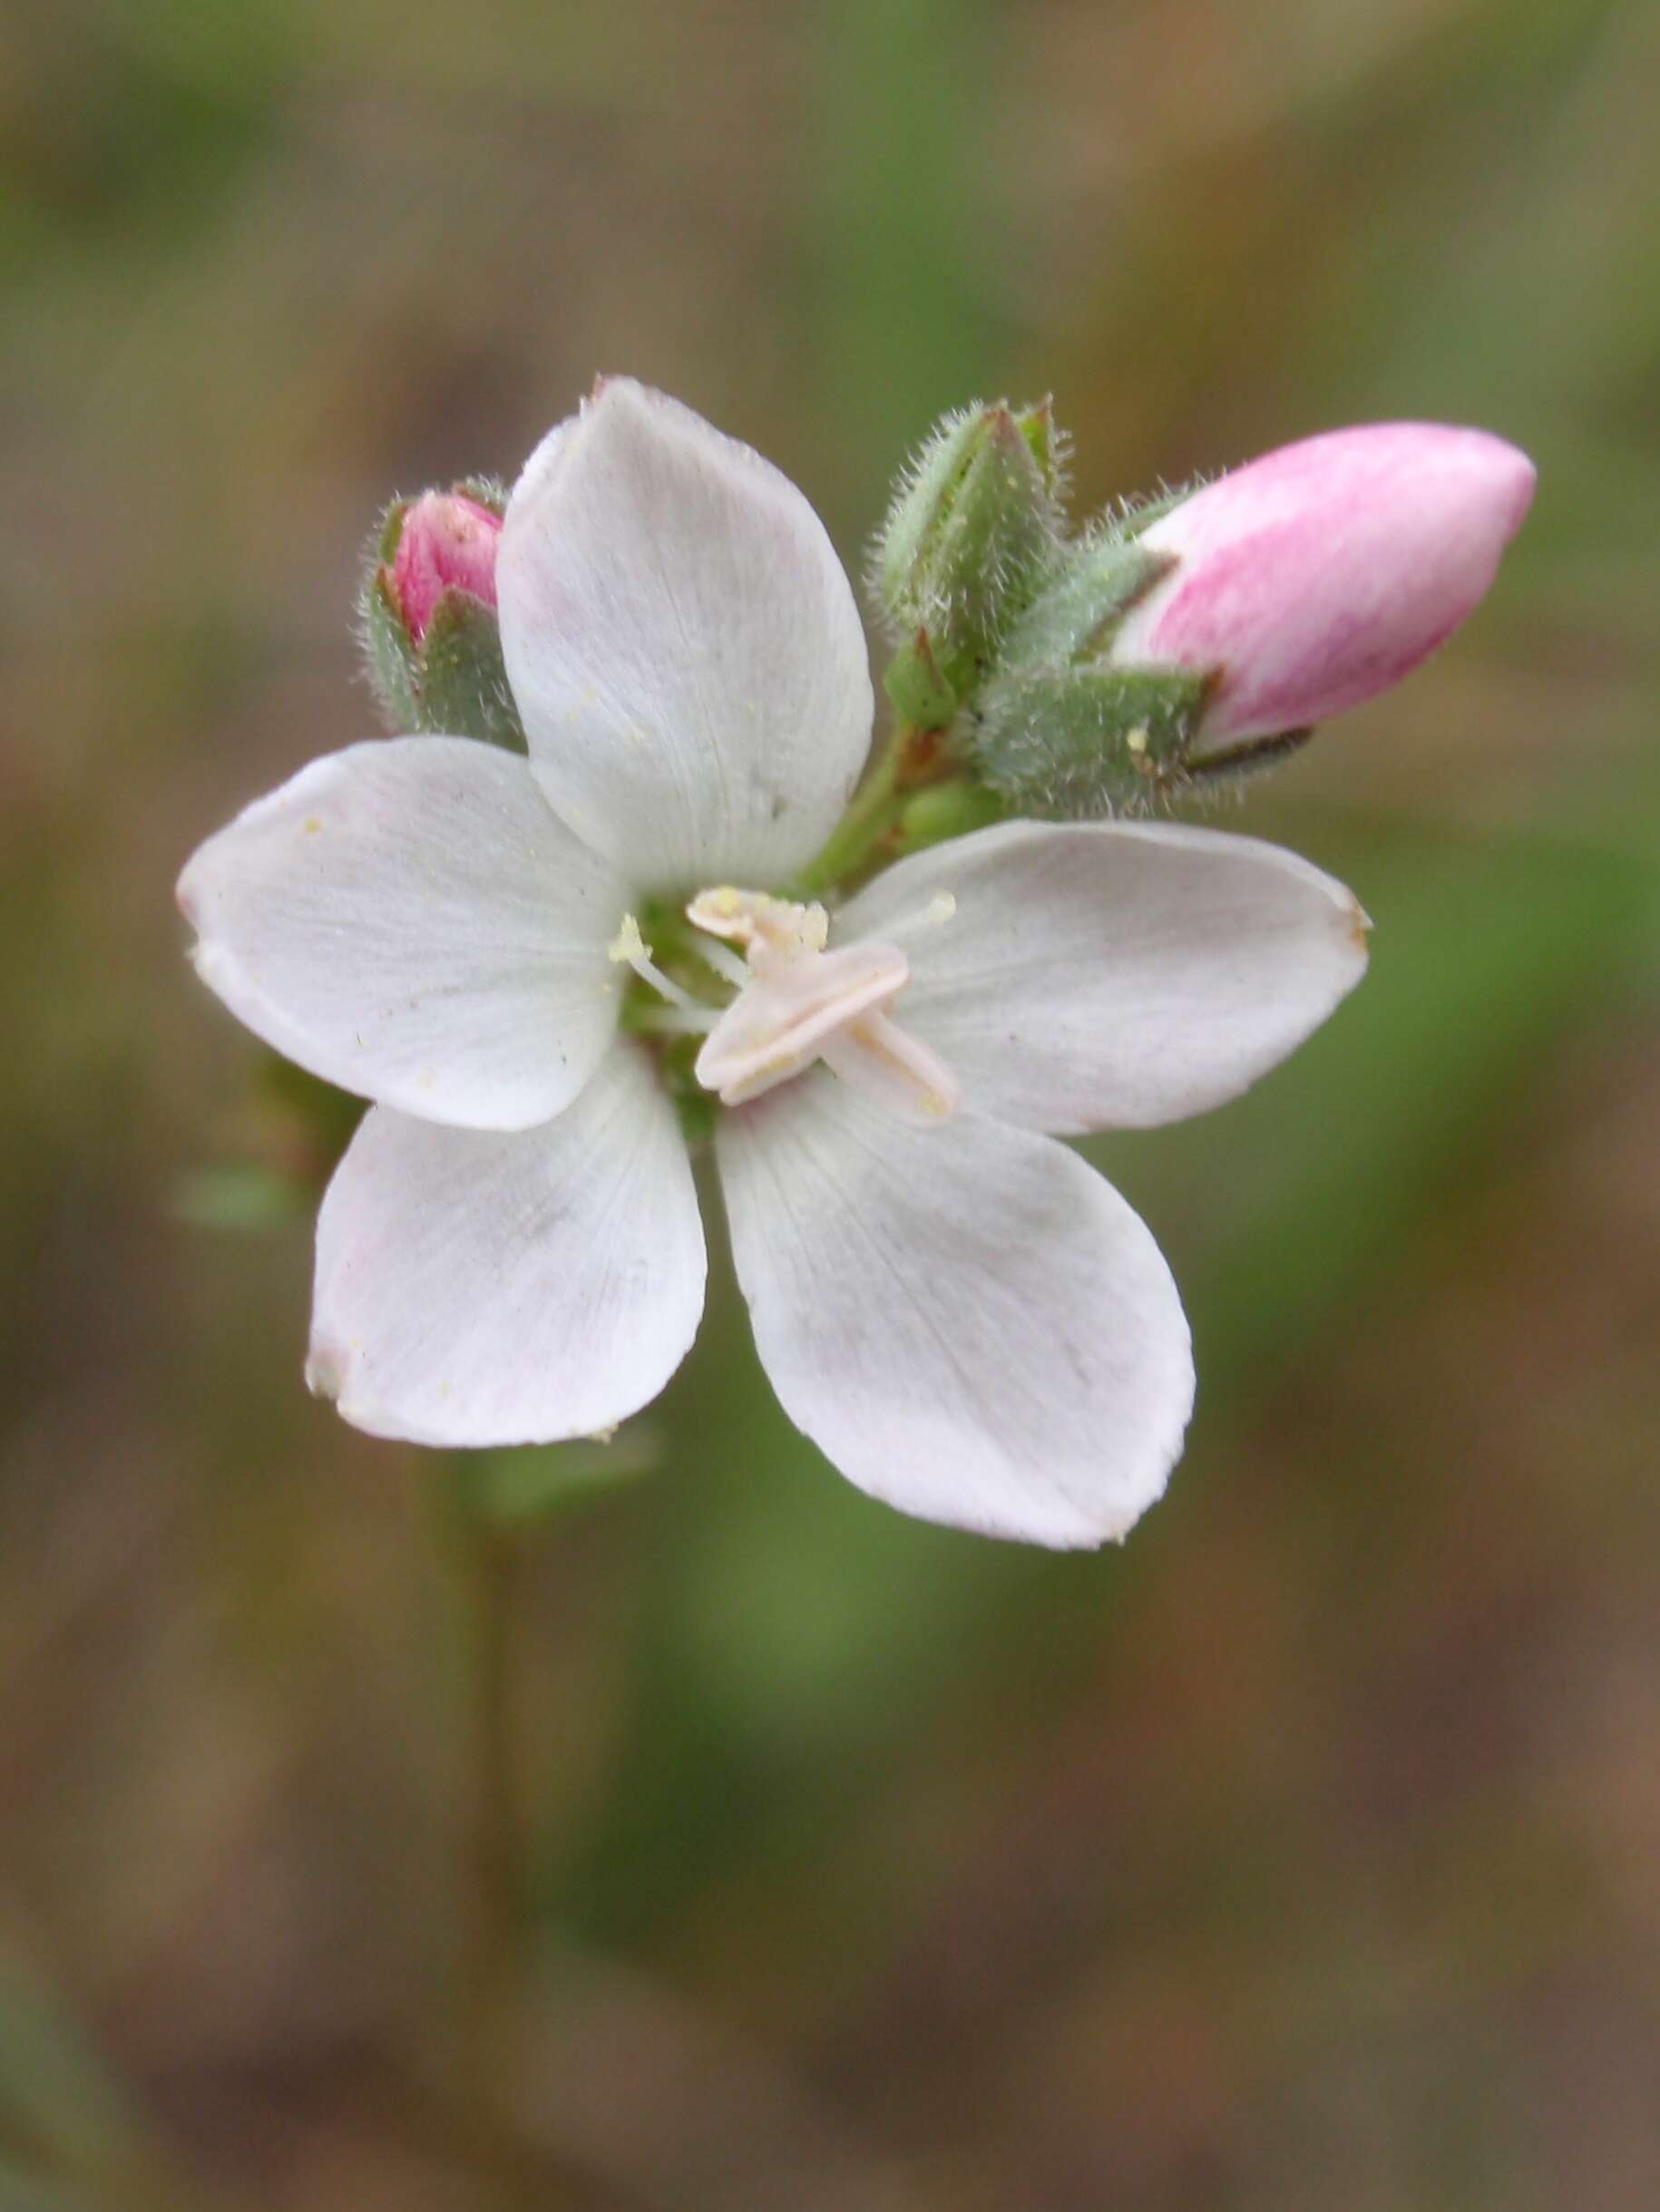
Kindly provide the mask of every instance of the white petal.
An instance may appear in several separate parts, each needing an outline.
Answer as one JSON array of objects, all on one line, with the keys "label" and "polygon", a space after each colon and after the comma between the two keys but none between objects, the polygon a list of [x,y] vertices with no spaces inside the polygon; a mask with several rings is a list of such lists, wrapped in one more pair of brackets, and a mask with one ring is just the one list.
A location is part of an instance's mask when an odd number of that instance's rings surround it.
[{"label": "white petal", "polygon": [[787,1414],[861,1489],[919,1517],[1059,1547],[1089,1546],[1123,1533],[1162,1492],[1191,1408],[1194,1383],[1188,1332],[1172,1278],[1147,1228],[1105,1180],[1054,1140],[965,1117],[924,1131],[903,1125],[827,1076],[813,1075],[722,1117],[717,1143],[737,1267],[762,1362]]},{"label": "white petal", "polygon": [[775,468],[678,403],[619,377],[532,454],[509,503],[496,573],[503,651],[536,769],[557,811],[643,889],[688,890],[727,880],[767,885],[785,879],[816,852],[840,815],[869,747],[873,706],[865,645],[853,593],[823,526],[802,494]]},{"label": "white petal", "polygon": [[883,934],[897,918],[946,892],[956,900],[950,920],[902,931],[913,979],[890,1009],[896,1021],[937,1049],[961,1082],[964,1109],[1061,1134],[1160,1124],[1202,1111],[1236,1095],[1294,1048],[1357,983],[1366,966],[1365,917],[1346,888],[1293,853],[1257,841],[1183,824],[1010,824],[974,833],[901,862],[852,901],[835,924],[835,940]]},{"label": "white petal", "polygon": [[593,1069],[616,1026],[617,979],[604,951],[624,905],[618,880],[552,814],[523,760],[483,744],[446,736],[369,742],[317,761],[201,845],[179,879],[179,902],[200,935],[195,959],[201,976],[240,1019],[278,1050],[327,1080],[425,1118],[471,1127],[516,1128],[544,1121],[569,1102]]},{"label": "white petal", "polygon": [[672,1106],[640,1049],[620,1042],[571,1106],[542,1128],[509,1134],[446,1129],[377,1108],[366,1118],[328,1188],[319,1219],[308,1380],[360,1429],[431,1445],[472,1446],[552,1441],[599,1432],[630,1416],[660,1391],[690,1345],[704,1301],[705,1248],[689,1162]]}]

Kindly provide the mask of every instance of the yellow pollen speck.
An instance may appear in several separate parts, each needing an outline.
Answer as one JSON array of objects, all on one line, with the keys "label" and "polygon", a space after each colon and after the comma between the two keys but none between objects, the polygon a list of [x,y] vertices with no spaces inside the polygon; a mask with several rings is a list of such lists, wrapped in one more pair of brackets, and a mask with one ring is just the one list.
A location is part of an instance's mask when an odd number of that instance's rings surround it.
[{"label": "yellow pollen speck", "polygon": [[939,925],[949,921],[955,915],[957,901],[953,894],[948,892],[940,892],[930,901],[927,911],[930,921]]},{"label": "yellow pollen speck", "polygon": [[306,818],[304,824],[304,830],[307,834],[314,834],[319,832],[323,826],[321,819],[317,816],[313,815]]}]

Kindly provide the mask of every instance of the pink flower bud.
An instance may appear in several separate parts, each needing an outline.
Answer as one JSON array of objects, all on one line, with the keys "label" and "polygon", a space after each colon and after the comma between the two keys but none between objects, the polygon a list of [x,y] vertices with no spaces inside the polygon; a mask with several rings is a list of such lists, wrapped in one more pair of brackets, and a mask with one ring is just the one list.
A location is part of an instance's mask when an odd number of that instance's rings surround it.
[{"label": "pink flower bud", "polygon": [[1115,664],[1216,673],[1201,730],[1205,745],[1304,727],[1383,692],[1433,651],[1470,613],[1492,583],[1500,555],[1529,508],[1537,473],[1523,453],[1480,430],[1404,422],[1362,426],[1314,437],[1271,453],[1201,490],[1145,531],[1140,544],[1177,557],[1175,567],[1126,618],[1110,650]]},{"label": "pink flower bud", "polygon": [[392,587],[411,639],[420,642],[444,590],[456,586],[492,608],[496,604],[495,563],[503,524],[501,517],[463,492],[427,492],[415,500],[405,512],[392,564]]}]

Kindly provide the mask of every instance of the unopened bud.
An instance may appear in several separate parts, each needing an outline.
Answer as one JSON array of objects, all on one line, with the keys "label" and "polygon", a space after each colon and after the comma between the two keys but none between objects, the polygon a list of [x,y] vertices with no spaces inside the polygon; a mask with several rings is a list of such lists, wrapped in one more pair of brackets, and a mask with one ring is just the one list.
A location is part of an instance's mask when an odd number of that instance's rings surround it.
[{"label": "unopened bud", "polygon": [[417,644],[423,638],[444,591],[454,587],[490,608],[496,605],[495,565],[503,516],[459,490],[449,493],[429,490],[405,510],[392,563],[392,588],[408,635]]},{"label": "unopened bud", "polygon": [[470,736],[522,750],[522,733],[504,671],[496,611],[495,568],[504,501],[498,486],[476,481],[395,503],[387,512],[372,551],[362,597],[363,636],[370,678],[390,728],[398,733],[436,733]]},{"label": "unopened bud", "polygon": [[944,419],[932,434],[899,487],[872,552],[873,591],[894,635],[933,668],[955,701],[971,698],[994,657],[1000,639],[1037,591],[1062,540],[1059,440],[1048,401],[1015,412],[1005,403],[972,408]]},{"label": "unopened bud", "polygon": [[1125,668],[1177,669],[1206,677],[1210,687],[1198,742],[1200,758],[1220,745],[1304,726],[1367,700],[1403,678],[1466,619],[1491,586],[1502,551],[1526,516],[1535,487],[1535,468],[1520,451],[1484,431],[1405,422],[1357,427],[1314,437],[1273,453],[1208,485],[1145,528],[1136,543],[1171,562],[1166,576],[1129,610],[1110,645],[1110,662]]},{"label": "unopened bud", "polygon": [[1001,672],[987,685],[968,739],[982,780],[1021,810],[1069,818],[1134,810],[1192,783],[1246,775],[1281,761],[1319,719],[1374,696],[1402,677],[1450,634],[1482,598],[1530,501],[1535,472],[1517,449],[1480,431],[1410,424],[1356,428],[1291,445],[1202,489],[1115,518],[1073,545],[1002,645]]}]

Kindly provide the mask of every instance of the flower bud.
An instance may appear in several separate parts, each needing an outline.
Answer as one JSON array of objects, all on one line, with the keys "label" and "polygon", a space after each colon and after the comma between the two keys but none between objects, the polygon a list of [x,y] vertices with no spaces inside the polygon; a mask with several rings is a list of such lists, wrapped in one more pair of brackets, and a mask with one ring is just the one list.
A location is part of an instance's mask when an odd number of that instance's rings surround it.
[{"label": "flower bud", "polygon": [[1342,430],[1282,448],[1203,488],[1150,523],[1135,540],[1140,550],[1169,560],[1168,572],[1125,615],[1107,658],[1124,669],[1180,670],[1206,678],[1208,687],[1196,758],[1201,761],[1218,745],[1298,729],[1371,698],[1405,677],[1462,622],[1491,586],[1501,553],[1527,514],[1536,481],[1533,464],[1511,444],[1479,430],[1401,422]]},{"label": "flower bud", "polygon": [[392,589],[410,639],[418,644],[425,636],[443,593],[451,587],[466,592],[487,607],[495,606],[495,560],[503,522],[502,516],[459,490],[453,492],[425,492],[405,511],[392,564]]},{"label": "flower bud", "polygon": [[496,612],[495,568],[504,501],[498,486],[476,481],[394,503],[384,518],[366,570],[361,602],[363,638],[369,675],[389,727],[399,734],[429,732],[474,736],[522,750],[523,739],[503,666]]},{"label": "flower bud", "polygon": [[939,424],[898,488],[872,553],[872,589],[896,638],[913,654],[919,650],[957,700],[972,697],[1005,629],[1032,598],[1061,541],[1062,516],[1058,490],[1059,451],[1049,402],[1015,412],[1005,403],[963,410]]}]

